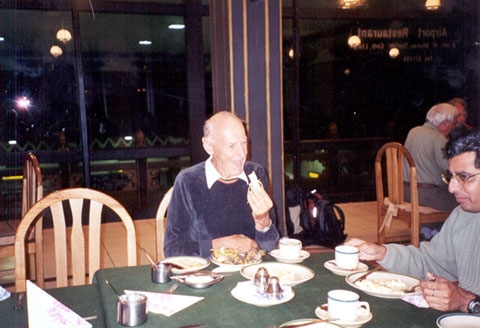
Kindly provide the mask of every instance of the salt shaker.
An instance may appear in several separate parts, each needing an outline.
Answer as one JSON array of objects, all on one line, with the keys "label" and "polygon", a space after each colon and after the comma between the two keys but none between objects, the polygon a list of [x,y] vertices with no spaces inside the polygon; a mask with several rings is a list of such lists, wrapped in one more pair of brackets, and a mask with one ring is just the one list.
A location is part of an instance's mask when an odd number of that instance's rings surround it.
[{"label": "salt shaker", "polygon": [[268,272],[265,267],[260,267],[257,271],[254,278],[253,283],[254,284],[256,288],[256,292],[259,294],[264,294],[267,288],[269,280],[269,276]]},{"label": "salt shaker", "polygon": [[272,277],[274,276],[270,277],[266,291],[267,298],[271,299],[275,299],[280,300],[283,296],[283,290],[280,285],[280,283],[278,277]]}]

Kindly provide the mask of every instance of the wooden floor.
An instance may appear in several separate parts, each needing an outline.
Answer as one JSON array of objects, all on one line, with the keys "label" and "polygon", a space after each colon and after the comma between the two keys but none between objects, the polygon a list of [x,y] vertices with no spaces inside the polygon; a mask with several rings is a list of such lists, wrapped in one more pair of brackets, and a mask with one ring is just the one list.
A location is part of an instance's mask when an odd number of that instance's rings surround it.
[{"label": "wooden floor", "polygon": [[[377,241],[376,230],[377,225],[376,218],[376,202],[359,202],[357,203],[348,203],[338,204],[344,212],[346,219],[346,224],[345,231],[349,237],[356,237],[371,241]],[[101,267],[117,267],[126,266],[126,238],[123,226],[119,223],[106,223],[102,225],[101,236]],[[135,220],[137,244],[137,262],[140,264],[149,264],[141,248],[145,248],[152,256],[155,256],[155,237],[154,239],[155,228],[154,219],[148,220]],[[5,286],[8,290],[13,290],[14,272],[14,258],[12,256],[2,260],[0,258],[0,285]],[[45,271],[46,269],[46,278],[54,276],[54,257],[53,234],[51,229],[44,230],[45,249],[47,261]],[[402,222],[395,222],[391,230],[392,233],[404,232],[408,231],[406,224]],[[49,283],[46,287],[53,287],[53,283]]]}]

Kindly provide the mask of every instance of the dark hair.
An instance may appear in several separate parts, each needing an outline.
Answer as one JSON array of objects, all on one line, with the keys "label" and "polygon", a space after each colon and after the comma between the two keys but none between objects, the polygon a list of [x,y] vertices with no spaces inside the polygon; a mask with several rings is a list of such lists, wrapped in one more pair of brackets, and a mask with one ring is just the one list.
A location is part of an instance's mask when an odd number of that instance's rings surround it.
[{"label": "dark hair", "polygon": [[480,169],[480,132],[476,131],[465,135],[455,140],[450,140],[447,144],[444,151],[446,156],[448,160],[449,159],[467,152],[475,152],[476,156],[475,161],[475,167]]}]

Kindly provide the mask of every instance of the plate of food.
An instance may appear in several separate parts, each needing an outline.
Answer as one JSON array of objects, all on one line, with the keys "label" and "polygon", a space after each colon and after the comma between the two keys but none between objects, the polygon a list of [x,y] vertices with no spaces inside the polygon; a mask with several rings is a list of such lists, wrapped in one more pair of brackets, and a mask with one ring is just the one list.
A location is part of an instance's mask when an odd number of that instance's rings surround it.
[{"label": "plate of food", "polygon": [[351,286],[364,292],[370,295],[382,298],[396,299],[401,297],[413,295],[421,293],[419,286],[412,291],[410,291],[412,288],[419,285],[420,280],[412,276],[388,272],[377,272],[379,271],[370,273],[365,279],[363,279],[356,281],[359,277],[366,273],[361,272],[353,273],[345,277],[347,283]]},{"label": "plate of food", "polygon": [[270,277],[274,276],[279,278],[280,284],[288,286],[295,286],[303,283],[313,278],[315,274],[313,270],[303,265],[275,262],[263,262],[265,263],[250,265],[245,267],[240,270],[241,275],[247,279],[252,280],[254,279],[256,273],[261,266],[266,269]]},{"label": "plate of food", "polygon": [[172,273],[177,274],[183,274],[196,271],[201,270],[209,266],[210,262],[208,259],[202,257],[192,256],[176,256],[170,257],[164,259],[159,262],[161,263],[165,263],[169,264],[172,268]]},{"label": "plate of food", "polygon": [[211,256],[211,262],[219,266],[228,271],[237,271],[244,267],[248,265],[254,264],[261,263],[265,254],[264,250],[260,250],[248,252],[241,252],[237,250],[229,248],[222,247],[221,249],[212,249]]}]

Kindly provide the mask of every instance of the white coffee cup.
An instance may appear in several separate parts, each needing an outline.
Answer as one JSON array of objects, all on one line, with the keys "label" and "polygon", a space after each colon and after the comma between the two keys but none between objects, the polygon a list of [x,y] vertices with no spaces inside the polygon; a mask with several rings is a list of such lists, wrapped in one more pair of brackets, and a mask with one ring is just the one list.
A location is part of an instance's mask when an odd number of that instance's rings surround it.
[{"label": "white coffee cup", "polygon": [[287,259],[295,259],[300,257],[302,245],[301,241],[297,239],[286,238],[282,238],[279,242],[279,246],[280,254],[281,257]]},{"label": "white coffee cup", "polygon": [[335,264],[340,268],[349,270],[358,268],[359,262],[359,251],[356,247],[350,246],[343,245],[335,247]]},{"label": "white coffee cup", "polygon": [[357,293],[347,290],[338,289],[336,290],[332,290],[328,292],[328,314],[330,318],[335,319],[339,319],[343,321],[353,321],[357,320],[358,316],[367,316],[370,312],[370,307],[368,302],[359,301],[360,297]]}]

